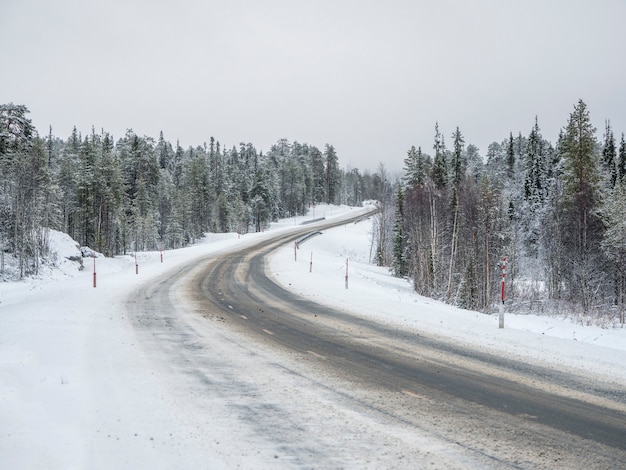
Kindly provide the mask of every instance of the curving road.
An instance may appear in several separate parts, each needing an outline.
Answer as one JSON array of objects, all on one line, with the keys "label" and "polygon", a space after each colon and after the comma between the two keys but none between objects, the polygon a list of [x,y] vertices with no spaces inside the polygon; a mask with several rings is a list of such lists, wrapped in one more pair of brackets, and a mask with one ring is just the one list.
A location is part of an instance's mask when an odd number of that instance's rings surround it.
[{"label": "curving road", "polygon": [[[623,468],[626,457],[626,389],[619,385],[594,382],[588,378],[506,359],[456,345],[441,338],[418,335],[307,301],[280,287],[266,272],[266,255],[314,229],[310,226],[275,236],[237,251],[219,254],[168,274],[155,286],[139,289],[128,304],[146,346],[159,351],[178,366],[175,370],[196,378],[196,387],[209,393],[217,364],[208,360],[203,328],[221,332],[218,340],[246,348],[250,355],[262,355],[258,365],[273,364],[270,374],[297,376],[309,384],[303,396],[315,389],[335,412],[329,417],[323,411],[307,410],[309,424],[317,420],[310,415],[319,414],[318,427],[328,426],[329,440],[322,431],[307,431],[308,444],[303,444],[301,434],[292,431],[305,426],[289,407],[281,414],[281,404],[273,404],[273,409],[250,412],[252,404],[239,409],[241,421],[251,435],[258,434],[294,459],[289,462],[298,467],[382,466],[404,468]],[[234,386],[224,393],[242,394],[253,385],[239,378],[236,363],[219,364]],[[270,400],[274,392],[255,390],[262,402]],[[338,412],[353,418],[341,423],[333,422]],[[315,229],[327,229],[344,221],[315,225]]]}]

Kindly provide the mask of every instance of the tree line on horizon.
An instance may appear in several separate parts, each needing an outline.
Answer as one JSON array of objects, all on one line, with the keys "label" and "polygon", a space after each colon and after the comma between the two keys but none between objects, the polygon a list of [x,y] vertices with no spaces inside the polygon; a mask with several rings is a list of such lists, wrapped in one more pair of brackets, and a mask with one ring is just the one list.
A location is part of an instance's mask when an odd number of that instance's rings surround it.
[{"label": "tree line on horizon", "polygon": [[432,156],[412,146],[405,159],[403,181],[397,185],[392,207],[388,207],[385,225],[388,233],[386,243],[378,245],[379,265],[390,265],[396,276],[409,278],[418,293],[466,308],[488,312],[499,308],[503,258],[507,260],[505,280],[507,307],[522,312],[580,312],[584,317],[592,314],[618,319],[623,324],[626,296],[626,144],[623,132],[617,143],[610,121],[606,121],[603,140],[598,142],[586,103],[579,100],[554,145],[544,138],[537,118],[528,135],[510,135],[500,143],[492,142],[483,161],[474,145],[466,145],[458,127],[452,134],[451,148],[447,147],[443,136],[436,124]]},{"label": "tree line on horizon", "polygon": [[194,242],[208,232],[239,232],[260,231],[279,218],[304,216],[309,208],[320,203],[358,205],[364,200],[374,198],[381,185],[376,176],[355,168],[341,169],[334,146],[326,144],[322,151],[315,146],[281,139],[264,154],[248,142],[228,149],[213,138],[206,144],[184,149],[177,143],[173,146],[161,133],[158,139],[138,135],[131,130],[117,140],[104,130],[83,135],[76,129],[65,139],[54,136],[51,127],[47,136],[40,136],[28,117],[27,106],[10,104],[0,105],[0,249],[19,259],[19,277],[38,273],[40,260],[47,250],[47,229],[55,229],[66,233],[79,243],[109,256],[135,251],[179,248]]}]

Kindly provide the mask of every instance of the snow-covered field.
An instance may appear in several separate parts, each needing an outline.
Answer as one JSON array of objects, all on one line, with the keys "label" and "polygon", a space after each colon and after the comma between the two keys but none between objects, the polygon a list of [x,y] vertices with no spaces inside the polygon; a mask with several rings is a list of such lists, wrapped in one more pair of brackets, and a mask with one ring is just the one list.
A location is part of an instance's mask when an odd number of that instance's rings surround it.
[{"label": "snow-covered field", "polygon": [[[166,271],[194,261],[198,257],[264,237],[268,233],[239,236],[235,234],[210,235],[199,245],[163,253],[163,263],[159,252],[137,253],[138,275],[134,257],[96,258],[97,288],[93,287],[94,259],[85,259],[85,268],[79,272],[77,263],[64,259],[78,250],[72,242],[55,233],[51,240],[59,253],[56,267],[46,269],[40,278],[0,284],[0,468],[179,468],[182,463],[200,468],[229,468],[234,464],[254,466],[256,457],[249,452],[245,458],[229,459],[229,452],[242,452],[236,434],[224,435],[225,429],[236,428],[238,418],[219,412],[219,404],[215,404],[215,419],[199,425],[192,407],[171,403],[184,400],[184,394],[173,397],[163,369],[151,367],[151,352],[142,347],[126,312],[126,298],[140,285],[151,282]],[[542,316],[505,315],[505,329],[498,329],[498,317],[458,309],[414,294],[409,284],[368,263],[371,250],[371,220],[332,229],[303,243],[295,261],[293,245],[275,252],[270,265],[277,279],[288,288],[309,298],[404,328],[417,329],[504,355],[596,375],[626,386],[626,329],[605,329],[575,324],[569,320]],[[358,209],[318,206],[313,217],[336,217]],[[297,217],[274,225],[271,230],[288,230],[306,219]],[[231,440],[231,446],[221,445],[222,452],[215,454],[216,440]],[[257,462],[261,467],[271,465],[262,454]],[[187,416],[173,417],[165,412],[175,409]],[[348,289],[344,284],[348,259]]]}]

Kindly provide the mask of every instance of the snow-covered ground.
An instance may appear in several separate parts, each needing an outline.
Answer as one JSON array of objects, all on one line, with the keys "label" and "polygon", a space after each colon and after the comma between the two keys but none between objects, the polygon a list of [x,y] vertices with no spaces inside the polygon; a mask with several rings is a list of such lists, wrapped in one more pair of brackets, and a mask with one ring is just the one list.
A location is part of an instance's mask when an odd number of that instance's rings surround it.
[{"label": "snow-covered ground", "polygon": [[[215,403],[215,419],[200,426],[192,408],[176,401],[184,402],[184,391],[174,398],[163,369],[151,367],[150,351],[142,348],[131,321],[127,318],[126,300],[132,291],[168,271],[203,256],[263,237],[268,234],[231,235],[210,235],[199,245],[163,253],[163,262],[159,252],[137,253],[137,275],[134,256],[95,259],[97,287],[93,287],[94,259],[86,259],[83,271],[64,257],[78,253],[75,244],[56,232],[50,240],[58,251],[57,266],[45,269],[40,278],[0,284],[0,468],[176,468],[185,463],[200,468],[229,468],[234,464],[254,466],[255,455],[230,459],[228,453],[237,449],[237,435],[224,435],[226,429],[237,427],[236,418],[221,412]],[[570,320],[543,316],[505,315],[505,329],[498,329],[498,316],[465,311],[416,295],[409,284],[370,264],[372,221],[364,221],[332,229],[301,244],[295,261],[293,245],[275,252],[270,265],[277,279],[288,288],[304,296],[392,324],[452,338],[461,343],[542,364],[556,365],[561,369],[594,374],[626,386],[626,329],[610,329],[574,324]],[[318,206],[310,217],[335,217],[359,210],[346,207]],[[294,218],[274,225],[271,230],[289,230],[307,218]],[[216,441],[231,440],[231,447],[221,444],[222,453],[215,453]],[[175,409],[188,415],[174,418],[163,411]],[[260,467],[272,465],[263,454],[257,457]],[[348,259],[348,289],[344,284]]]}]

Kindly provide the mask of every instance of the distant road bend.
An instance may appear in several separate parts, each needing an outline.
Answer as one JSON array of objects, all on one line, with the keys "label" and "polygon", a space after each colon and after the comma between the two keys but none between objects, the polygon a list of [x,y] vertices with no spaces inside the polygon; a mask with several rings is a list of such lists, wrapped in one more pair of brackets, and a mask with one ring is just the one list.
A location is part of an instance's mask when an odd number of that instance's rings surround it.
[{"label": "distant road bend", "polygon": [[[426,430],[438,439],[446,440],[481,457],[488,468],[624,468],[626,460],[626,388],[621,384],[598,383],[589,378],[497,356],[424,334],[404,330],[305,300],[277,284],[266,271],[266,256],[312,230],[323,230],[354,221],[349,219],[305,226],[233,252],[215,255],[193,269],[181,270],[159,286],[161,296],[148,296],[160,303],[178,276],[187,276],[186,285],[198,311],[211,312],[206,321],[219,320],[228,328],[259,344],[306,359],[311,374],[336,377],[338,382],[328,385],[345,399],[353,400],[355,409],[381,420],[412,429]],[[149,299],[135,309],[150,309]]]}]

